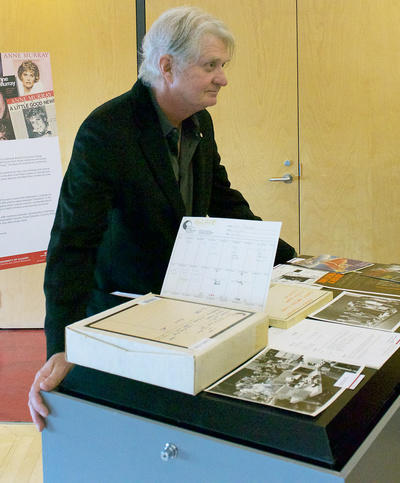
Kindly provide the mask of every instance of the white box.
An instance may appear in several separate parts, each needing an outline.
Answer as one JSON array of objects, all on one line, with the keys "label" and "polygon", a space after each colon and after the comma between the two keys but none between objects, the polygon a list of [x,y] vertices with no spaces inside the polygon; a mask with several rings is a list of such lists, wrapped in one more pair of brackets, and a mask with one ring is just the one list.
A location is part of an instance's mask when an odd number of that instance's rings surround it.
[{"label": "white box", "polygon": [[118,375],[190,394],[196,394],[247,360],[265,347],[268,341],[268,319],[265,313],[220,307],[148,294],[73,324],[66,327],[66,351],[67,361]]}]

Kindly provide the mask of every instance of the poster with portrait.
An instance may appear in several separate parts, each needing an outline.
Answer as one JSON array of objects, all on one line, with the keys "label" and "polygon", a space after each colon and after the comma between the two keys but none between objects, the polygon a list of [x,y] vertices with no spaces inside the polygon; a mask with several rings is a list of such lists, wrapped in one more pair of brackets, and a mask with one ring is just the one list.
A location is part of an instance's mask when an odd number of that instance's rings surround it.
[{"label": "poster with portrait", "polygon": [[0,270],[26,265],[44,262],[51,228],[53,222],[61,180],[61,161],[59,147],[54,95],[49,52],[30,52],[14,53],[0,53],[0,142],[0,180],[2,188],[0,192]]}]

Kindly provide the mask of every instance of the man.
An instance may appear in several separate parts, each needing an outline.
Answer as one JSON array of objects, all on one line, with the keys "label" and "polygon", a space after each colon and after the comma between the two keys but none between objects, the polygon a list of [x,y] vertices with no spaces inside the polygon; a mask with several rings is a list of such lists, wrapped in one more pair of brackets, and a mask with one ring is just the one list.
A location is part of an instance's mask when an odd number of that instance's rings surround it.
[{"label": "man", "polygon": [[[159,293],[180,222],[184,215],[257,219],[240,193],[230,187],[225,169],[221,164],[214,138],[212,121],[205,108],[215,105],[220,88],[227,84],[224,67],[233,54],[234,39],[222,22],[195,8],[180,7],[166,12],[154,23],[145,38],[143,46],[143,59],[138,80],[132,90],[96,109],[81,126],[76,139],[70,164],[64,180],[48,252],[45,282],[46,304],[46,329],[48,361],[38,373],[31,389],[29,404],[33,420],[41,431],[48,412],[38,391],[54,389],[73,367],[64,358],[64,328],[68,324],[121,303],[121,299],[111,294],[116,291],[144,294],[150,292]],[[294,255],[293,248],[280,240],[276,262],[283,262]]]}]

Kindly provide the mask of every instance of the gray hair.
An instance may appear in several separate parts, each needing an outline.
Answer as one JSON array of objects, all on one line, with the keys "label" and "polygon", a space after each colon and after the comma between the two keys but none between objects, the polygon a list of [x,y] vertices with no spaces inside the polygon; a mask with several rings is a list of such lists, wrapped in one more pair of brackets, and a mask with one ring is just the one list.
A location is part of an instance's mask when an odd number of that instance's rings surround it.
[{"label": "gray hair", "polygon": [[169,54],[174,58],[178,68],[182,69],[191,63],[197,61],[201,54],[201,39],[206,34],[214,35],[223,41],[231,57],[234,53],[234,37],[224,23],[211,15],[196,7],[178,7],[167,10],[154,22],[144,38],[142,48],[142,61],[138,76],[146,85],[156,85],[162,78],[159,68],[159,60],[162,55]]}]

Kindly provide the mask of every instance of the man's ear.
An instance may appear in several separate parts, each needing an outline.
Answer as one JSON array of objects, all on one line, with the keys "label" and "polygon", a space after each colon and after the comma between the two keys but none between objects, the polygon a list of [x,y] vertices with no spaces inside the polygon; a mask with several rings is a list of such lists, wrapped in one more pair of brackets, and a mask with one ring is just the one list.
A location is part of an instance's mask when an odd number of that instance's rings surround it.
[{"label": "man's ear", "polygon": [[172,68],[173,60],[172,56],[168,54],[164,54],[166,55],[161,56],[159,62],[159,66],[162,77],[170,84],[173,80]]}]

